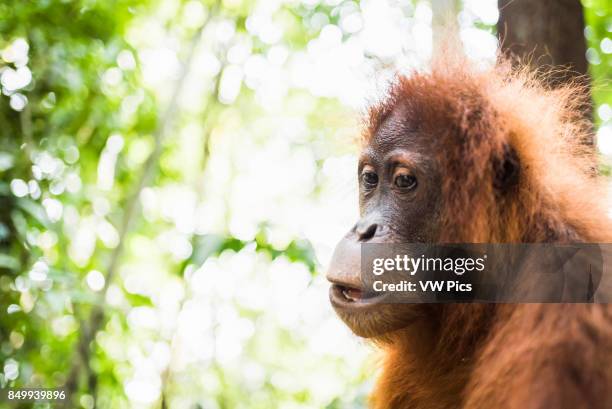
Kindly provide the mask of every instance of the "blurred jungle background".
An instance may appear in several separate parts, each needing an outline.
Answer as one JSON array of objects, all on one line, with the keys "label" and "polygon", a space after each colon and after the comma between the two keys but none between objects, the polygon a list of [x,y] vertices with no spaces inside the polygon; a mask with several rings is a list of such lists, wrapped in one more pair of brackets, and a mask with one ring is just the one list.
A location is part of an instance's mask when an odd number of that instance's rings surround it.
[{"label": "blurred jungle background", "polygon": [[[2,0],[0,4],[0,377],[0,387],[65,387],[71,398],[65,407],[102,408],[356,408],[365,406],[374,367],[370,348],[350,335],[329,307],[323,271],[336,241],[357,218],[354,139],[359,135],[359,114],[395,71],[421,67],[431,55],[441,11],[454,13],[466,53],[486,64],[494,59],[500,15],[496,0],[433,1],[383,0]],[[606,0],[583,0],[584,21],[579,33],[585,48],[579,54],[589,65],[600,156],[612,155],[612,4]],[[562,26],[557,35],[564,48],[572,48]],[[534,28],[554,20],[543,19]],[[554,9],[556,2],[541,1]]]}]

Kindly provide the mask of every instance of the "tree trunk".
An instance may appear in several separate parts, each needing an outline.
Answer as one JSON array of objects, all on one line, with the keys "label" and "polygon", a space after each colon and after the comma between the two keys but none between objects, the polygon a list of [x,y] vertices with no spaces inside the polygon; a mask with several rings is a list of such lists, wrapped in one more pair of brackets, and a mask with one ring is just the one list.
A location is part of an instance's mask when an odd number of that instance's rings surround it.
[{"label": "tree trunk", "polygon": [[584,36],[584,26],[583,9],[579,0],[499,0],[500,17],[498,24],[498,31],[503,49],[519,56],[533,56],[532,63],[538,66],[552,65],[569,67],[572,72],[564,74],[566,80],[579,75],[586,75],[588,71],[588,64],[586,60],[586,44]]},{"label": "tree trunk", "polygon": [[[500,15],[497,27],[502,50],[516,56],[536,67],[555,68],[567,68],[552,72],[548,82],[553,86],[569,82],[578,82],[586,86],[589,94],[588,64],[586,57],[586,41],[584,35],[584,25],[583,8],[580,0],[498,0]],[[588,94],[588,98],[584,108],[585,117],[592,121],[592,105]],[[592,144],[593,140],[585,142]]]}]

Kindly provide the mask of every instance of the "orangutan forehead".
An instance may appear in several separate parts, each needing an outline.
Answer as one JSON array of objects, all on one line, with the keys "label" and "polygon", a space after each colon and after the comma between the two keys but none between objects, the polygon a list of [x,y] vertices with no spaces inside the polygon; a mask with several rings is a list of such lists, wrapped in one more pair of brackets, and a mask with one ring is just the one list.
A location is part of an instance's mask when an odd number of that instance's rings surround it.
[{"label": "orangutan forehead", "polygon": [[367,132],[363,145],[365,149],[374,149],[378,151],[389,151],[394,149],[403,148],[408,150],[417,151],[421,150],[422,146],[428,143],[421,130],[419,124],[419,119],[408,108],[402,101],[395,101],[392,107],[390,107],[386,113],[382,114],[376,118],[377,124],[372,123]]},{"label": "orangutan forehead", "polygon": [[401,101],[390,101],[371,109],[370,116],[370,121],[366,130],[367,134],[366,139],[372,139],[385,140],[406,132],[412,127],[412,119],[408,113],[404,105]]},{"label": "orangutan forehead", "polygon": [[401,101],[394,98],[389,97],[384,101],[382,102],[370,107],[367,127],[366,132],[366,139],[373,139],[382,134],[396,133],[404,126],[403,124],[406,119],[402,107]]},{"label": "orangutan forehead", "polygon": [[464,121],[472,123],[480,121],[491,108],[488,98],[475,78],[459,80],[438,75],[430,74],[416,74],[406,77],[399,77],[396,83],[391,86],[385,98],[380,102],[370,107],[364,136],[366,141],[372,138],[384,137],[389,133],[405,135],[411,133],[423,134],[434,133],[441,127],[449,128],[461,126]]},{"label": "orangutan forehead", "polygon": [[452,103],[453,97],[442,93],[440,89],[434,87],[427,81],[420,81],[416,78],[405,78],[393,86],[384,100],[370,107],[365,134],[366,143],[370,138],[388,138],[392,135],[405,135],[422,133],[425,127],[431,128],[442,121],[446,115],[459,108],[461,104]]}]

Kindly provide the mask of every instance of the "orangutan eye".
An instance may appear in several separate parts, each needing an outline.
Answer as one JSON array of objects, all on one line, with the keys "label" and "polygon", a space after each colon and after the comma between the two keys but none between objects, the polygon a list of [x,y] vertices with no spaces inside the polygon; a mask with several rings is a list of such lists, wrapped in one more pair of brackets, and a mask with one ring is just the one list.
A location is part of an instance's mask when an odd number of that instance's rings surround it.
[{"label": "orangutan eye", "polygon": [[369,171],[367,171],[367,170],[363,172],[361,177],[363,185],[366,189],[374,189],[378,183],[378,176],[375,172]]},{"label": "orangutan eye", "polygon": [[399,188],[405,190],[411,190],[417,187],[417,178],[412,175],[404,173],[405,174],[400,174],[395,177],[394,184]]}]

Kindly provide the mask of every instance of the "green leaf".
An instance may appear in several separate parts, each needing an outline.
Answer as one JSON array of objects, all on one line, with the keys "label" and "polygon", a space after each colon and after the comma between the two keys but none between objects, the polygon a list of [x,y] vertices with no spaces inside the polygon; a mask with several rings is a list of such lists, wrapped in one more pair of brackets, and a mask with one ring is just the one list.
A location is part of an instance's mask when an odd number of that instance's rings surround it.
[{"label": "green leaf", "polygon": [[7,269],[15,271],[19,271],[21,266],[19,260],[16,258],[10,255],[6,254],[0,254],[0,268],[1,268]]},{"label": "green leaf", "polygon": [[20,198],[16,201],[17,205],[31,216],[41,225],[46,228],[49,228],[50,224],[49,220],[43,207],[38,203],[28,198]]}]

